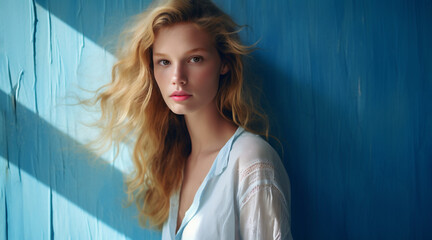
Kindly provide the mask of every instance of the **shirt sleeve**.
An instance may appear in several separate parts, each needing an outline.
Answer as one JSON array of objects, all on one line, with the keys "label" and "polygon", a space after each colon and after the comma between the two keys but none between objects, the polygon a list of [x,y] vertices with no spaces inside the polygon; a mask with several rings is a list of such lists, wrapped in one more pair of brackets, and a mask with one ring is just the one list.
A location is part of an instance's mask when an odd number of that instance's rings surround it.
[{"label": "shirt sleeve", "polygon": [[[241,238],[245,240],[254,239],[277,239],[288,240],[292,239],[290,227],[290,202],[289,181],[285,173],[286,179],[281,178],[271,162],[264,162],[258,160],[250,165],[240,173],[239,185],[240,189],[239,208],[239,227]],[[284,180],[287,182],[282,182]]]}]

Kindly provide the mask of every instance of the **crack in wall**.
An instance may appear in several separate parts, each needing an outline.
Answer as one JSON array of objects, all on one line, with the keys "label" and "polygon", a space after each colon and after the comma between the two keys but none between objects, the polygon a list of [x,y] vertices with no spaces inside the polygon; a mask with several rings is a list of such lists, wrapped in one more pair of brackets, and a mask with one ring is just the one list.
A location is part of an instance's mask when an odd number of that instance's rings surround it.
[{"label": "crack in wall", "polygon": [[34,82],[33,89],[34,87],[34,94],[35,92],[34,98],[35,110],[36,114],[39,114],[38,106],[37,101],[38,97],[37,96],[37,89],[36,91],[37,83],[37,77],[36,51],[36,37],[38,20],[37,13],[36,4],[35,0],[32,1],[33,5],[33,12],[34,16],[33,27],[33,35],[32,39],[33,49],[33,56]]},{"label": "crack in wall", "polygon": [[9,226],[8,221],[8,212],[7,197],[6,190],[5,192],[5,239],[8,240],[9,234],[8,230]]},{"label": "crack in wall", "polygon": [[54,223],[53,218],[53,212],[52,195],[52,189],[50,185],[50,239],[53,240],[54,240],[54,230],[53,221]]},{"label": "crack in wall", "polygon": [[[49,36],[49,54],[50,64],[54,63],[53,62],[52,51],[52,23],[51,16],[51,12],[52,11],[47,11],[48,15],[48,20]],[[50,10],[50,4],[49,6],[50,1],[48,1],[48,9]]]}]

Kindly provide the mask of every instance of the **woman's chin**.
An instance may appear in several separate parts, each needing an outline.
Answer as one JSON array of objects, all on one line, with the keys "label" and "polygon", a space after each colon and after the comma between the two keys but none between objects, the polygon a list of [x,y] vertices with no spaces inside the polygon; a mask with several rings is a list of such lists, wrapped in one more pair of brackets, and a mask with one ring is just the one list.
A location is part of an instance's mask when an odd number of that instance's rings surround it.
[{"label": "woman's chin", "polygon": [[186,109],[182,106],[177,106],[173,107],[170,107],[170,109],[174,114],[179,115],[184,115],[188,113],[187,109]]}]

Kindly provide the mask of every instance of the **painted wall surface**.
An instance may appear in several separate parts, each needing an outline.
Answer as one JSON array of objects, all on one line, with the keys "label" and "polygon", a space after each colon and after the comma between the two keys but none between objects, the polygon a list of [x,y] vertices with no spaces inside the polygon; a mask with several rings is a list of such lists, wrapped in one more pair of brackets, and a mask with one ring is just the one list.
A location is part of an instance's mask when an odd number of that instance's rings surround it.
[{"label": "painted wall surface", "polygon": [[[248,65],[265,97],[265,106],[271,117],[273,134],[280,139],[284,147],[283,160],[291,179],[292,195],[292,230],[295,239],[432,239],[432,27],[432,2],[428,0],[362,0],[289,0],[285,1],[243,0],[214,0],[240,24],[248,24],[241,36],[249,44],[259,40],[258,47]],[[83,126],[80,122],[88,122],[96,116],[73,104],[77,97],[83,98],[91,96],[79,88],[94,90],[109,80],[109,71],[114,59],[109,42],[128,18],[146,8],[150,1],[130,1],[110,0],[100,1],[0,0],[0,239],[160,239],[160,233],[139,228],[134,207],[123,208],[123,174],[132,168],[125,152],[117,162],[111,163],[112,151],[93,162],[94,154],[83,145],[96,134],[96,130]]]}]

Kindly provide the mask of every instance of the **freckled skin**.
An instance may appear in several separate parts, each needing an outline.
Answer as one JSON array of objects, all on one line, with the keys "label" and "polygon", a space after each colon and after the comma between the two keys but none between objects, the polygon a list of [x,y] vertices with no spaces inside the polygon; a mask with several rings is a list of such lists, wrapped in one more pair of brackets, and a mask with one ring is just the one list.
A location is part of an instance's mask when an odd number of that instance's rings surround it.
[{"label": "freckled skin", "polygon": [[[215,106],[214,102],[218,87],[220,75],[226,73],[228,69],[222,62],[210,36],[204,31],[199,29],[192,23],[180,23],[168,27],[164,27],[157,32],[153,47],[153,51],[154,73],[156,81],[165,102],[170,109],[177,114],[185,114],[196,113]],[[174,91],[183,91],[191,96],[185,100],[177,101],[171,96]]]}]

